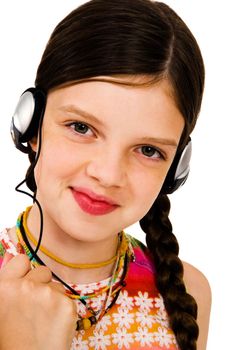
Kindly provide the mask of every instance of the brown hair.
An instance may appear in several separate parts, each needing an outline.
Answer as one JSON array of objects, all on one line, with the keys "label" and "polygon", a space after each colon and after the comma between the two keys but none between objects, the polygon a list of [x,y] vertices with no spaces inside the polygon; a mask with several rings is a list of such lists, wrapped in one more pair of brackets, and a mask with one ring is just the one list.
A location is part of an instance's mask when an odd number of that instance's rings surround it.
[{"label": "brown hair", "polygon": [[[152,82],[165,78],[169,81],[172,88],[175,101],[184,118],[185,124],[180,146],[183,147],[194,127],[200,110],[204,85],[204,66],[199,47],[194,37],[186,25],[176,13],[168,6],[161,2],[146,0],[92,0],[77,8],[59,23],[52,34],[44,52],[41,62],[38,68],[35,85],[47,92],[56,87],[85,79],[101,76],[112,76],[121,74],[149,76]],[[196,350],[196,341],[198,336],[197,315],[197,305],[193,298],[187,293],[183,280],[183,267],[178,255],[179,248],[168,217],[170,206],[169,198],[161,192],[148,213],[140,220],[140,224],[146,235],[146,242],[153,256],[157,273],[157,287],[163,297],[171,325],[181,350]],[[29,167],[27,184],[32,191],[37,191],[33,173]],[[29,156],[32,164],[36,156],[32,151]]]}]

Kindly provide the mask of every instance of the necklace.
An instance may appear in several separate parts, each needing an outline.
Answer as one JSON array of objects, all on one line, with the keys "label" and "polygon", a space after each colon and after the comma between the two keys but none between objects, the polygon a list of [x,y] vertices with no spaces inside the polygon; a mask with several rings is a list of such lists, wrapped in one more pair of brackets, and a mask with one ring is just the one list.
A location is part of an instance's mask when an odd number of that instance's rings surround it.
[{"label": "necklace", "polygon": [[[40,245],[40,250],[46,255],[58,263],[68,267],[79,269],[84,269],[97,268],[109,265],[115,261],[117,257],[117,255],[116,255],[109,259],[105,261],[98,263],[89,263],[85,264],[75,263],[69,263],[58,257],[42,245]],[[36,247],[38,242],[29,230],[27,226],[27,221],[28,215],[32,207],[30,206],[28,207],[27,207],[23,216],[23,225],[27,236]]]},{"label": "necklace", "polygon": [[[66,287],[66,292],[67,296],[73,299],[78,299],[86,308],[88,316],[83,317],[79,315],[80,318],[77,322],[77,331],[88,329],[99,321],[115,303],[121,290],[126,284],[125,280],[128,270],[130,260],[134,260],[134,256],[132,248],[123,230],[118,236],[118,244],[115,264],[113,270],[113,272],[108,285],[96,293],[93,294],[81,295],[56,275],[52,271],[52,275]],[[31,261],[32,267],[35,267],[39,265],[45,265],[41,259],[37,255],[35,256],[33,249],[29,243],[25,228],[26,220],[28,211],[21,213],[17,220],[16,227],[16,232],[18,240],[17,250],[22,254],[22,249],[27,254]],[[99,311],[95,311],[87,304],[86,300],[94,297],[105,292],[107,293],[102,306]],[[121,276],[118,282],[115,281]],[[111,297],[112,301],[110,303]]]}]

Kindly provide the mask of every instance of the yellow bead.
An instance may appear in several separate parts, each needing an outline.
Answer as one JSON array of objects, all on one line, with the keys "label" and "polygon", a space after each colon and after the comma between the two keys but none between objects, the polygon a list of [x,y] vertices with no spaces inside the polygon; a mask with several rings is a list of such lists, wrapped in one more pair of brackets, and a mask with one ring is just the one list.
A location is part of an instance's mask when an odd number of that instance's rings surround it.
[{"label": "yellow bead", "polygon": [[86,330],[90,328],[91,326],[91,322],[88,318],[84,318],[83,321],[83,326],[84,330]]}]

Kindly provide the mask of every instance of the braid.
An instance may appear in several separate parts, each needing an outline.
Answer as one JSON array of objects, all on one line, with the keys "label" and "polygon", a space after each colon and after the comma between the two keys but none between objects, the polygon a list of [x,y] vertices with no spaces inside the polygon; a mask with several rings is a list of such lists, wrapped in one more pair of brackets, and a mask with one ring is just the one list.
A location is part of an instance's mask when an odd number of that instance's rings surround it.
[{"label": "braid", "polygon": [[172,232],[172,226],[168,217],[170,209],[170,202],[167,195],[160,194],[147,214],[140,221],[141,228],[146,234],[146,241],[148,248],[152,254],[156,268],[157,274],[157,288],[163,297],[165,306],[169,316],[170,325],[174,332],[179,346],[181,350],[196,350],[196,341],[198,337],[198,326],[196,322],[197,314],[197,305],[193,297],[187,293],[183,279],[183,265],[181,261],[178,257],[179,249],[178,243],[176,238]]}]

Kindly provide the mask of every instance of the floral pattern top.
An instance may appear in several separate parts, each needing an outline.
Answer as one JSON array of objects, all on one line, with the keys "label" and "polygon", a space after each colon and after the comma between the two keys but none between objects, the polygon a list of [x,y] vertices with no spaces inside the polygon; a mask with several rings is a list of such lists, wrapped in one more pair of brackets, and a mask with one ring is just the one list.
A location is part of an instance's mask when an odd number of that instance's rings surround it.
[{"label": "floral pattern top", "polygon": [[[157,350],[179,350],[174,334],[169,326],[168,317],[164,305],[162,297],[156,288],[156,274],[147,248],[139,241],[129,236],[135,255],[135,260],[130,263],[129,270],[126,279],[126,284],[122,289],[115,303],[96,325],[87,330],[80,330],[74,339],[70,350],[106,350],[121,349],[146,350],[150,349]],[[6,251],[13,255],[17,254],[16,248],[8,235],[7,230],[3,230],[0,234],[0,267],[5,264],[4,255]],[[95,292],[107,285],[110,279],[106,279],[100,282],[88,284],[76,284],[70,285],[81,294]],[[94,311],[100,309],[106,295],[100,294],[99,295],[87,300]],[[86,312],[86,308],[80,301],[76,301],[78,314],[84,316]]]}]

